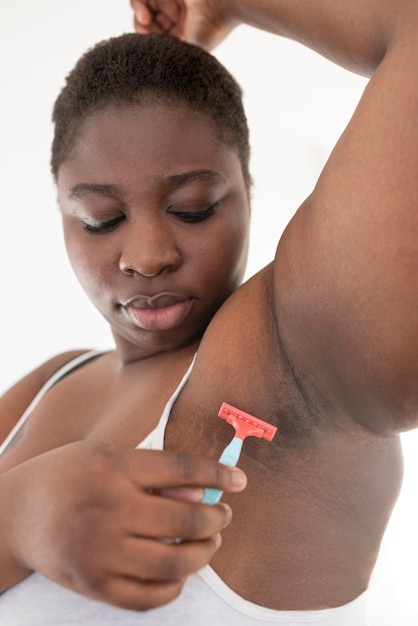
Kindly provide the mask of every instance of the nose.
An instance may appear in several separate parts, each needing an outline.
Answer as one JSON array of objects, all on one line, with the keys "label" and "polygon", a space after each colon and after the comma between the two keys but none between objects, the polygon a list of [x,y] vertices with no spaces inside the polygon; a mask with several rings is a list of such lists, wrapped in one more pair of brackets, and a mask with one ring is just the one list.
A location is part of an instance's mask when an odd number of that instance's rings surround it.
[{"label": "nose", "polygon": [[141,275],[145,277],[153,277],[165,271],[173,271],[181,265],[182,260],[181,255],[170,228],[154,220],[146,223],[139,221],[131,224],[125,230],[125,235],[119,261],[119,270],[126,275]]}]

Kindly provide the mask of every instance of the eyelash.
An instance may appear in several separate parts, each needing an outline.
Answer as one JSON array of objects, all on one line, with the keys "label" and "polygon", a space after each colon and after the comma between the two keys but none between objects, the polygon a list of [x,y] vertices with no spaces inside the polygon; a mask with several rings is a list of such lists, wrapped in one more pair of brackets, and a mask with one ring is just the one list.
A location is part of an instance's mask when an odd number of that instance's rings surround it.
[{"label": "eyelash", "polygon": [[[217,202],[204,209],[197,211],[177,211],[169,210],[167,211],[183,222],[190,223],[197,223],[202,222],[210,218],[214,213],[216,208],[221,201],[217,201]],[[126,216],[120,215],[110,220],[93,225],[85,222],[83,224],[83,228],[87,233],[94,234],[103,234],[109,232],[118,226],[118,224],[124,220]]]},{"label": "eyelash", "polygon": [[187,223],[196,223],[204,221],[210,218],[215,212],[216,208],[221,201],[215,203],[204,209],[196,211],[177,211],[171,210],[170,213],[181,220]]},{"label": "eyelash", "polygon": [[87,232],[93,234],[102,234],[110,231],[114,229],[119,223],[125,219],[125,216],[121,215],[117,217],[110,220],[93,225],[89,224],[85,222],[83,224],[83,229]]}]

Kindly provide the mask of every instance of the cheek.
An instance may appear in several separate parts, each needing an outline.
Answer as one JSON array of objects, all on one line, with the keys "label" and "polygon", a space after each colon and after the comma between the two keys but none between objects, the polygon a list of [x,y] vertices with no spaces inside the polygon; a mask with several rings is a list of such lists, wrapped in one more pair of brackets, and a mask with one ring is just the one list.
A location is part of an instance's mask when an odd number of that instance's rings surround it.
[{"label": "cheek", "polygon": [[248,221],[243,220],[232,223],[222,224],[212,233],[211,237],[195,243],[195,270],[200,272],[200,276],[205,277],[206,286],[210,289],[223,289],[229,292],[235,289],[242,281],[245,271],[248,253]]},{"label": "cheek", "polygon": [[96,299],[101,294],[106,283],[106,276],[109,271],[106,267],[109,262],[109,257],[101,253],[100,254],[94,245],[87,246],[82,243],[79,236],[75,237],[69,232],[64,232],[64,239],[68,257],[70,264],[77,279],[84,290],[92,299]]}]

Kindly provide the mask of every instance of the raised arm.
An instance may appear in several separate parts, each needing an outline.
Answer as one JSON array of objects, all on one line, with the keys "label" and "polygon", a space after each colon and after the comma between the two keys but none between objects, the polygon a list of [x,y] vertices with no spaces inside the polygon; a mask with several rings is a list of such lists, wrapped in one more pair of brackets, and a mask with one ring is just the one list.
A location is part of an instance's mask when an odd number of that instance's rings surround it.
[{"label": "raised arm", "polygon": [[341,0],[337,1],[325,0],[314,3],[303,0],[217,0],[130,0],[134,13],[134,26],[139,33],[164,32],[172,34],[210,50],[220,43],[235,26],[245,24],[298,41],[344,67],[363,74],[371,73],[383,57],[390,42],[392,30],[397,27],[397,22],[403,20],[405,10],[414,12],[414,1],[375,0],[365,3],[360,0]]},{"label": "raised arm", "polygon": [[[418,49],[418,3],[414,0],[323,0],[314,3],[306,0],[189,0],[182,18],[182,37],[211,49],[237,24],[244,23],[299,41],[344,67],[372,77],[353,117],[334,150],[313,192],[300,209],[285,232],[278,247],[275,268],[276,306],[282,340],[298,381],[311,405],[320,413],[326,404],[328,414],[356,420],[377,431],[392,432],[418,426],[418,90],[417,71]],[[154,11],[148,15],[148,29],[158,29],[157,1],[153,1]],[[145,27],[137,13],[137,29],[143,33]],[[149,3],[132,0],[132,7],[144,6]]]},{"label": "raised arm", "polygon": [[[312,194],[298,212],[279,244],[276,261],[276,301],[281,332],[298,381],[318,411],[327,410],[333,416],[348,416],[377,431],[394,432],[418,426],[418,274],[418,176],[418,84],[416,79],[418,52],[418,4],[407,0],[375,0],[368,2],[321,2],[320,20],[316,19],[313,41],[307,39],[308,27],[297,27],[307,42],[347,66],[365,71],[376,68],[353,117],[334,150]],[[294,24],[302,20],[298,11]]]}]

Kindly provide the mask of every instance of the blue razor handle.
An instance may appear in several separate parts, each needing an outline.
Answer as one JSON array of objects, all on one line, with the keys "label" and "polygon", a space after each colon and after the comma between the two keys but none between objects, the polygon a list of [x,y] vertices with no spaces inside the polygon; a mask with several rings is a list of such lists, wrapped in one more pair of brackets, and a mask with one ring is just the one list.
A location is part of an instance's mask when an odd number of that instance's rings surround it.
[{"label": "blue razor handle", "polygon": [[[219,460],[220,463],[230,466],[236,466],[239,459],[243,444],[243,440],[239,439],[238,437],[234,437],[224,450]],[[206,488],[201,502],[205,504],[213,505],[218,503],[222,497],[223,491],[211,488]]]}]

